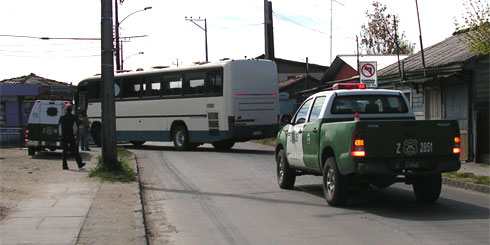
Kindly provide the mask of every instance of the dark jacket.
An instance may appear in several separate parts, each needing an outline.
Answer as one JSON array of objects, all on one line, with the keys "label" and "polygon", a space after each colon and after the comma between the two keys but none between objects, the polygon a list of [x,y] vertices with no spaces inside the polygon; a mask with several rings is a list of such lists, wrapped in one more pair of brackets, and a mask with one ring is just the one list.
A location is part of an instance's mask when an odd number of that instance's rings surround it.
[{"label": "dark jacket", "polygon": [[74,136],[78,134],[78,127],[80,123],[77,117],[70,113],[67,113],[60,117],[58,126],[61,127],[58,132],[61,132],[62,140],[67,140],[74,139]]}]

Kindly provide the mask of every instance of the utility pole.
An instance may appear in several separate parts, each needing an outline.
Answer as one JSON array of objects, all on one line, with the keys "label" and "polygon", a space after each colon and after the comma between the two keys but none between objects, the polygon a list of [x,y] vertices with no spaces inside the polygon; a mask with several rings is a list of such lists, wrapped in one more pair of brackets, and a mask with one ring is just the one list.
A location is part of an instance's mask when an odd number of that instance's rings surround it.
[{"label": "utility pole", "polygon": [[418,1],[416,0],[415,0],[417,12],[418,23],[419,29],[419,36],[421,51],[422,64],[424,69],[424,73],[426,72],[425,69],[426,68],[425,61],[423,45],[422,41],[422,37],[420,21],[418,5]]},{"label": "utility pole", "polygon": [[114,60],[113,56],[114,52],[113,41],[113,31],[112,8],[112,0],[101,0],[101,51],[101,74],[102,82],[101,86],[102,102],[102,160],[104,165],[109,169],[114,170],[120,168],[120,167],[117,161],[117,156],[115,130],[116,126],[115,121],[115,110],[114,87]]},{"label": "utility pole", "polygon": [[121,60],[120,50],[119,35],[119,29],[118,10],[119,0],[114,0],[115,14],[115,43],[116,47],[115,51],[116,59],[116,71],[122,70],[121,69],[120,64],[121,64],[120,60]]},{"label": "utility pole", "polygon": [[269,0],[264,0],[264,20],[265,42],[265,59],[272,60],[274,60],[275,57],[274,50],[273,19],[272,2],[268,1]]},{"label": "utility pole", "polygon": [[[206,63],[208,63],[208,48],[207,31],[207,21],[205,17],[205,19],[201,19],[200,16],[198,19],[194,19],[191,17],[189,18],[185,17],[185,20],[190,21],[201,29],[205,32],[205,51]],[[200,25],[195,22],[198,21],[204,21],[204,28]]]}]

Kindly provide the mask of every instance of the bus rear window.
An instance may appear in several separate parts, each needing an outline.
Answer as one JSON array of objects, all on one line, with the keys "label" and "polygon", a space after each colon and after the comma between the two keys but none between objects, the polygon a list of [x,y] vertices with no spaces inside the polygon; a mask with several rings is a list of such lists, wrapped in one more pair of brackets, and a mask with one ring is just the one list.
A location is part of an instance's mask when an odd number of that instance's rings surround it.
[{"label": "bus rear window", "polygon": [[402,96],[398,95],[350,95],[348,96],[337,96],[334,101],[331,110],[331,114],[350,114],[358,112],[361,113],[408,113],[408,108]]}]

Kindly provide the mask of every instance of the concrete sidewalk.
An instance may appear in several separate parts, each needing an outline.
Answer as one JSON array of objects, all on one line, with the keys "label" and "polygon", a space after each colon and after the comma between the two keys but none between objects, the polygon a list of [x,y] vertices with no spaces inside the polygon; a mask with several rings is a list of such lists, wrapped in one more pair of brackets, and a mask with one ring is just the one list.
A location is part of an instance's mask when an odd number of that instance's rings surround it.
[{"label": "concrete sidewalk", "polygon": [[[93,149],[89,152],[81,152],[82,158],[88,164],[80,171],[76,166],[73,158],[69,160],[70,171],[61,170],[61,152],[50,152],[38,153],[33,157],[27,156],[27,149],[0,149],[2,178],[0,179],[2,199],[2,218],[0,222],[0,244],[146,244],[146,238],[140,193],[139,182],[127,183],[119,183],[103,182],[96,178],[88,178],[88,171],[96,166],[99,149]],[[18,175],[19,186],[9,185],[8,181],[15,181],[9,174]],[[8,194],[8,190],[19,191],[20,198],[15,197],[13,192]],[[26,198],[22,198],[22,193],[36,192]],[[137,170],[136,163],[133,157],[131,164],[133,169]],[[21,183],[24,178],[28,185]]]}]

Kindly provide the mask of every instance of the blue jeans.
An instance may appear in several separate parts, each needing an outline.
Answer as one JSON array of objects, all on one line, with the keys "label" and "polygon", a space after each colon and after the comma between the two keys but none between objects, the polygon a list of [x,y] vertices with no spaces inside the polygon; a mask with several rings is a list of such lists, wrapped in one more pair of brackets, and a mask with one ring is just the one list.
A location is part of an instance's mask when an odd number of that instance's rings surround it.
[{"label": "blue jeans", "polygon": [[89,145],[88,138],[89,130],[86,128],[80,128],[79,131],[80,135],[80,139],[81,149],[84,150],[89,150]]}]

